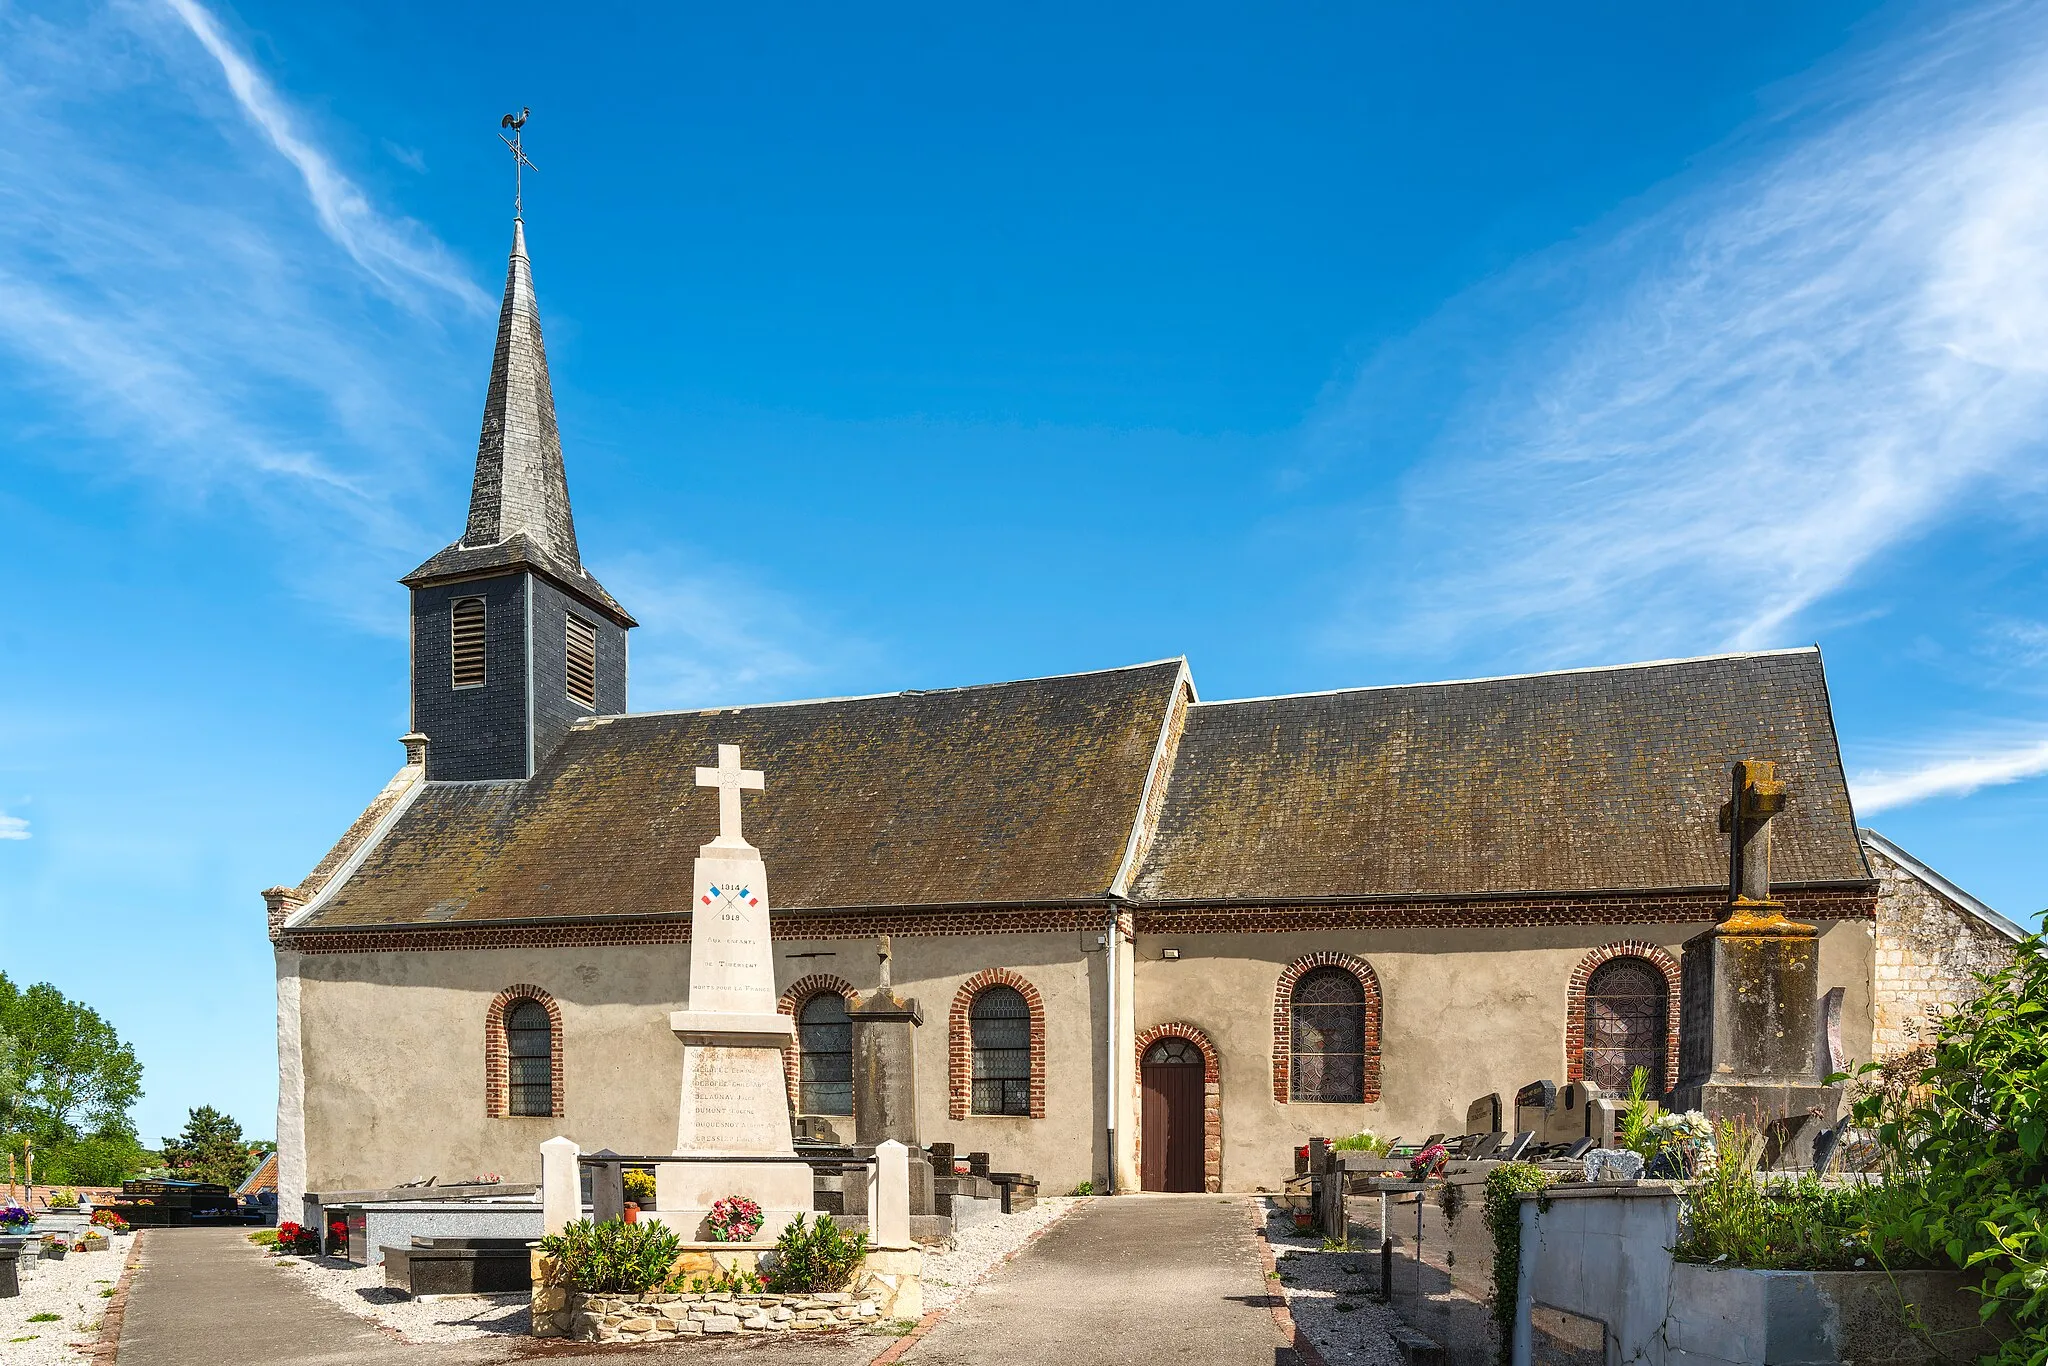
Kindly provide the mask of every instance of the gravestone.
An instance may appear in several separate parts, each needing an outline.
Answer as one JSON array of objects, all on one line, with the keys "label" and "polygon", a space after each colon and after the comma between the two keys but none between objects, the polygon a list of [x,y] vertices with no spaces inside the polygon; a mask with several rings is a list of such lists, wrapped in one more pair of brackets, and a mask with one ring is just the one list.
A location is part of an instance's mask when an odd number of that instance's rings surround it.
[{"label": "gravestone", "polygon": [[712,1204],[728,1195],[744,1195],[764,1211],[758,1241],[772,1241],[795,1216],[809,1213],[812,1203],[812,1170],[795,1155],[782,1052],[794,1038],[794,1022],[778,1011],[771,958],[768,889],[763,860],[741,834],[741,792],[765,790],[764,774],[742,768],[738,746],[720,744],[717,766],[696,769],[697,785],[719,790],[719,836],[701,848],[695,867],[688,1009],[671,1013],[670,1024],[684,1048],[676,1154],[788,1159],[784,1161],[660,1163],[656,1170],[657,1217],[687,1241],[701,1241]]},{"label": "gravestone", "polygon": [[915,1030],[922,1025],[922,1008],[916,1000],[899,997],[893,989],[893,948],[889,935],[878,938],[878,987],[850,1006],[854,1082],[855,1148],[871,1154],[880,1143],[899,1142],[912,1152],[908,1172],[911,1215],[921,1218],[935,1214],[932,1166],[920,1148],[916,1088]]},{"label": "gravestone", "polygon": [[1766,1130],[1766,1162],[1802,1164],[1810,1160],[1813,1138],[1839,1107],[1840,1090],[1822,1084],[1816,1058],[1818,1035],[1818,931],[1785,917],[1783,904],[1770,897],[1771,820],[1784,807],[1786,788],[1769,761],[1743,760],[1731,767],[1731,798],[1722,811],[1722,827],[1729,839],[1729,898],[1720,923],[1685,944],[1681,962],[1681,1072],[1671,1100],[1675,1110],[1700,1110],[1713,1119],[1741,1119]]}]

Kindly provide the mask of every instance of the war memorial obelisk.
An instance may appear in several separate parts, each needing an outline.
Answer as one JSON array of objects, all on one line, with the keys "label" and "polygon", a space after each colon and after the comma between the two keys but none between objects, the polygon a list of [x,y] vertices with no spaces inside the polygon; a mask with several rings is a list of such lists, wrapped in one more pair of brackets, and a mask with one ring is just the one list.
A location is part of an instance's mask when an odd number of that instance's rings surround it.
[{"label": "war memorial obelisk", "polygon": [[718,745],[718,766],[696,768],[696,785],[719,789],[719,836],[702,846],[695,862],[688,1009],[671,1013],[670,1024],[684,1048],[676,1154],[783,1159],[787,1161],[661,1163],[657,1166],[656,1215],[688,1242],[705,1239],[704,1222],[715,1200],[740,1194],[760,1204],[765,1220],[756,1241],[771,1241],[791,1219],[813,1207],[811,1169],[795,1156],[782,1052],[794,1039],[794,1021],[778,1012],[772,964],[767,880],[761,854],[741,836],[741,792],[765,790],[764,773],[742,768],[738,746]]}]

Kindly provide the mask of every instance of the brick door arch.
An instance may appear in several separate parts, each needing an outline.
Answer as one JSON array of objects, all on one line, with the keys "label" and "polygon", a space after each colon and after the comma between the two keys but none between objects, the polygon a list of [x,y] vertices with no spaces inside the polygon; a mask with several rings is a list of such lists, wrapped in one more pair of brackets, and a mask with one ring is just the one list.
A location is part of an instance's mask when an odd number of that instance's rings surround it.
[{"label": "brick door arch", "polygon": [[[1221,1144],[1220,1055],[1206,1032],[1196,1026],[1182,1022],[1171,1022],[1153,1026],[1138,1035],[1135,1048],[1135,1062],[1141,1078],[1144,1057],[1153,1044],[1165,1039],[1180,1039],[1194,1044],[1203,1055],[1203,1185],[1206,1192],[1221,1192]],[[1138,1134],[1134,1143],[1134,1154],[1142,1171],[1143,1152],[1142,1143],[1143,1121],[1141,1100]]]}]

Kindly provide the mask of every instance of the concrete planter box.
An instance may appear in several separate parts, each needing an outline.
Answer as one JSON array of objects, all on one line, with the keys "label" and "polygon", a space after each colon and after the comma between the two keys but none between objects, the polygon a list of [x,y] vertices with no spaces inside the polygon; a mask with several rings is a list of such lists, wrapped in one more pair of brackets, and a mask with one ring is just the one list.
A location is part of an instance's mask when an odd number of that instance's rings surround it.
[{"label": "concrete planter box", "polygon": [[1955,1271],[1769,1271],[1674,1263],[1671,1302],[1665,1333],[1671,1366],[1830,1366],[1852,1362],[1860,1366],[1932,1366],[1936,1363],[1967,1363],[1996,1348],[1998,1336],[1979,1323],[1979,1299],[1968,1290],[1980,1277]]}]

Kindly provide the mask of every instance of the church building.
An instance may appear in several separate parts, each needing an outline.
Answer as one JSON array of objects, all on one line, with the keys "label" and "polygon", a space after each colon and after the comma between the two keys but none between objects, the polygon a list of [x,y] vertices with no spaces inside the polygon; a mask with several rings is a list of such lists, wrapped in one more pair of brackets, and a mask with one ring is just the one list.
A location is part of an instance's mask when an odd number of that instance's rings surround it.
[{"label": "church building", "polygon": [[815,701],[649,713],[628,710],[628,611],[584,568],[575,532],[522,223],[517,222],[464,533],[403,580],[411,595],[411,724],[402,767],[304,881],[264,893],[277,968],[280,1209],[310,1190],[377,1188],[419,1177],[537,1179],[539,1143],[563,1133],[589,1151],[669,1152],[675,1144],[682,1049],[668,1019],[687,1000],[693,859],[718,822],[694,775],[730,744],[767,779],[744,809],[772,885],[775,982],[798,1039],[785,1058],[793,1110],[809,1133],[852,1138],[848,1006],[879,985],[878,936],[889,936],[894,991],[922,1005],[914,1049],[919,1134],[1038,1176],[1046,1189],[1276,1189],[1310,1135],[1462,1133],[1471,1103],[1544,1079],[1622,1089],[1641,1066],[1659,1092],[1678,1084],[1681,945],[1716,921],[1728,897],[1729,849],[1720,823],[1734,761],[1770,760],[1787,793],[1774,827],[1771,891],[1793,918],[1817,926],[1824,1016],[1815,1069],[1910,1045],[1914,1023],[2008,951],[2019,929],[1854,821],[1819,651],[1804,648],[1477,680],[1205,700],[1185,659],[1018,681]]}]

